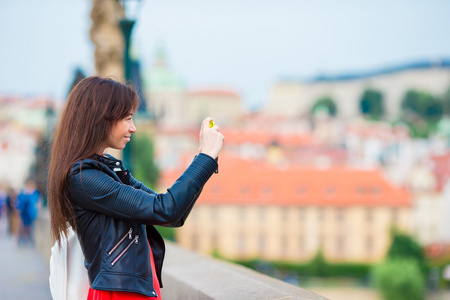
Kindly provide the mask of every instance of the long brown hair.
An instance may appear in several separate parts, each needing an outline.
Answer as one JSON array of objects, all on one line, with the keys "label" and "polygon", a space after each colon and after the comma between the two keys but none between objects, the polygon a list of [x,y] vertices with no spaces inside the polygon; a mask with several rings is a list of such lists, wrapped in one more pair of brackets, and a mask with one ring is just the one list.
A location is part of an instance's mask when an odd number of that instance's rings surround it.
[{"label": "long brown hair", "polygon": [[67,237],[70,223],[75,229],[75,215],[66,188],[67,178],[70,168],[76,161],[93,156],[107,139],[113,125],[138,108],[139,97],[133,88],[111,79],[93,76],[84,79],[78,83],[68,96],[67,102],[60,116],[53,138],[49,167],[47,192],[51,224],[51,234],[53,239],[61,243],[61,233]]}]

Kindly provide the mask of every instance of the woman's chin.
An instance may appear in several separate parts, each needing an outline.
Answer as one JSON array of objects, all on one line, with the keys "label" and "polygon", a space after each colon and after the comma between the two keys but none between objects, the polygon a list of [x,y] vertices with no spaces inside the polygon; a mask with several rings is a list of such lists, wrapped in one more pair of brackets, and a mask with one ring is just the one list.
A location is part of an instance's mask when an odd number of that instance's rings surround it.
[{"label": "woman's chin", "polygon": [[122,145],[122,146],[109,147],[106,149],[110,149],[114,150],[119,151],[124,149],[126,145]]}]

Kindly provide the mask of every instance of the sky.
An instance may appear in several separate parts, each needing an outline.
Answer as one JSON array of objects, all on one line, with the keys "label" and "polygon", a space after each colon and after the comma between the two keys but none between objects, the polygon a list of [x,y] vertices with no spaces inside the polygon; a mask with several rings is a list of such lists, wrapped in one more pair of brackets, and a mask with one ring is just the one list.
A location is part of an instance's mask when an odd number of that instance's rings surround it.
[{"label": "sky", "polygon": [[[225,88],[234,90],[241,95],[247,107],[252,108],[265,105],[272,85],[282,78],[305,80],[321,75],[337,75],[342,73],[370,71],[417,61],[450,58],[450,1],[440,0],[247,0],[142,0],[133,35],[133,49],[140,59],[143,71],[148,72],[152,66],[157,48],[161,46],[165,48],[169,67],[183,79],[189,89],[210,88]],[[75,68],[79,67],[88,75],[95,75],[93,52],[94,48],[89,37],[91,0],[18,0],[14,1],[0,0],[0,94],[31,96],[44,95],[64,99],[74,75]]]}]

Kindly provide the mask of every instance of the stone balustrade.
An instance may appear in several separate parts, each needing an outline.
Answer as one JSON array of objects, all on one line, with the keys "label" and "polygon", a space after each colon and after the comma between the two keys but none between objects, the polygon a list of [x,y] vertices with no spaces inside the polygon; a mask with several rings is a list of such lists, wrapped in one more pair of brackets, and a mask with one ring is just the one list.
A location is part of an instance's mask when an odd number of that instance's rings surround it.
[{"label": "stone balustrade", "polygon": [[[166,242],[166,255],[163,270],[163,283],[162,296],[164,300],[176,300],[180,299],[189,300],[220,300],[253,299],[257,300],[272,299],[328,300],[326,298],[311,292],[259,273],[242,266],[226,262],[182,248],[172,242]],[[36,246],[44,260],[48,261],[50,257],[50,249],[52,245],[50,237],[50,226],[48,212],[44,209],[40,214],[35,227]]]}]

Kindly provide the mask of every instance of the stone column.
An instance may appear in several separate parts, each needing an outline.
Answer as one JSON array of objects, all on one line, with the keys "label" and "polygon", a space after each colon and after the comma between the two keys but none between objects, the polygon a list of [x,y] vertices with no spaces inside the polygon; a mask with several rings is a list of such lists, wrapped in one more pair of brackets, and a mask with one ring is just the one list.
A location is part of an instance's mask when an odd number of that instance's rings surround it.
[{"label": "stone column", "polygon": [[118,0],[91,0],[93,5],[90,16],[92,21],[90,32],[90,37],[95,47],[95,65],[96,71],[99,76],[114,77],[121,81],[123,80],[124,76],[123,58],[124,46],[123,36],[117,20],[124,16],[124,11]]}]

